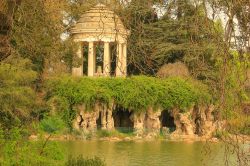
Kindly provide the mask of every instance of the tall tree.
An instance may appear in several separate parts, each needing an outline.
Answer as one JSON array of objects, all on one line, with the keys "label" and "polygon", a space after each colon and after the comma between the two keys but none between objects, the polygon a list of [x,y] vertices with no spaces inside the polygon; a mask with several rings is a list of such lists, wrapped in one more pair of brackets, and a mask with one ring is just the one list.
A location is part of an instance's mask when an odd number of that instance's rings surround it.
[{"label": "tall tree", "polygon": [[[130,35],[128,41],[128,62],[129,64],[128,69],[130,74],[136,74],[140,73],[149,74],[154,74],[155,64],[153,60],[150,55],[152,51],[151,47],[147,41],[144,41],[145,37],[149,35],[145,30],[145,26],[155,22],[158,20],[157,14],[154,8],[153,7],[155,1],[147,1],[147,3],[144,2],[146,1],[138,0],[132,0],[124,9],[120,14],[123,21],[128,30],[130,30]],[[152,38],[150,39],[154,40],[156,39]]]},{"label": "tall tree", "polygon": [[63,40],[63,36],[68,27],[64,20],[67,15],[67,10],[69,10],[68,1],[66,0],[58,0],[54,1],[50,0],[39,0],[35,1],[31,0],[23,0],[23,2],[15,13],[13,25],[14,25],[11,37],[11,43],[13,48],[20,57],[31,59],[35,66],[34,66],[36,71],[41,74],[45,71],[55,71],[61,69],[64,71],[62,67],[66,65],[68,53],[73,52],[69,50],[72,49],[70,40]]},{"label": "tall tree", "polygon": [[13,17],[15,10],[17,7],[21,2],[21,0],[0,0],[0,23],[1,21],[0,28],[0,61],[1,61],[6,58],[11,54],[10,40],[10,35],[13,25]]}]

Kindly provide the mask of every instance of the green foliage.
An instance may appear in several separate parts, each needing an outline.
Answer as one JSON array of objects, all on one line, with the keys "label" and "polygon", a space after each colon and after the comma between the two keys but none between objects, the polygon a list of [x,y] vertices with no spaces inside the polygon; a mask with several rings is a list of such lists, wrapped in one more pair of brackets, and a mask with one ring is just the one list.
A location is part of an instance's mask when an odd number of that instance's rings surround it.
[{"label": "green foliage", "polygon": [[215,137],[219,139],[223,139],[223,138],[228,136],[228,132],[220,130],[216,130],[213,134],[213,137]]},{"label": "green foliage", "polygon": [[119,14],[124,24],[128,30],[130,30],[131,35],[129,35],[128,40],[128,63],[130,64],[128,68],[128,72],[132,74],[138,74],[143,73],[152,74],[154,71],[157,65],[151,55],[154,50],[151,44],[147,41],[147,36],[156,43],[157,37],[153,36],[147,32],[145,27],[150,24],[155,22],[158,20],[157,15],[153,7],[153,0],[148,0],[146,4],[145,1],[139,0],[133,0],[124,8],[122,7],[117,9],[117,13]]},{"label": "green foliage", "polygon": [[[250,97],[248,93],[245,85],[247,80],[247,72],[245,72],[249,69],[250,65],[250,58],[249,53],[243,54],[238,53],[240,52],[234,51],[230,51],[230,55],[229,53],[227,68],[228,68],[227,74],[225,77],[225,108],[222,112],[222,116],[227,119],[231,119],[240,118],[239,115],[239,111],[235,111],[237,110],[241,110],[242,104],[245,103],[249,103],[250,99]],[[221,65],[222,62],[218,62],[219,64],[217,65]]]},{"label": "green foliage", "polygon": [[104,137],[108,137],[112,136],[112,133],[108,130],[99,130],[98,129],[97,136],[101,138]]},{"label": "green foliage", "polygon": [[0,124],[4,127],[10,127],[13,125],[17,125],[18,123],[22,123],[26,122],[29,117],[30,113],[34,110],[35,104],[34,99],[36,98],[34,90],[31,87],[37,77],[37,73],[32,70],[32,65],[29,60],[24,59],[20,59],[16,58],[18,59],[11,62],[13,63],[0,63]]},{"label": "green foliage", "polygon": [[90,111],[94,105],[98,102],[109,105],[112,101],[124,108],[138,112],[142,111],[146,111],[149,107],[166,109],[170,109],[177,107],[185,111],[194,104],[200,104],[209,102],[210,96],[205,86],[193,81],[179,78],[157,79],[157,78],[141,76],[126,78],[90,78],[86,77],[80,78],[76,78],[65,76],[49,80],[47,86],[47,93],[48,99],[54,97],[63,99],[62,101],[69,103],[69,110],[73,110],[72,107],[83,103]]},{"label": "green foliage", "polygon": [[132,74],[144,73],[154,75],[159,68],[165,64],[180,61],[185,63],[189,68],[193,76],[201,80],[214,79],[215,66],[215,59],[218,52],[216,43],[223,43],[223,35],[222,25],[218,22],[216,22],[208,17],[206,5],[202,3],[194,3],[190,1],[176,0],[162,1],[148,0],[147,2],[140,0],[133,0],[122,8],[118,7],[117,11],[126,27],[131,33],[128,39],[128,72]]},{"label": "green foliage", "polygon": [[228,131],[233,134],[239,134],[250,135],[250,116],[243,115],[241,114],[237,114],[234,119],[232,118],[231,117],[228,121],[227,131]]},{"label": "green foliage", "polygon": [[[182,3],[173,4],[168,8],[166,14],[158,21],[145,27],[145,39],[152,48],[153,51],[151,55],[156,62],[161,66],[167,63],[172,63],[177,61],[181,61],[185,63],[189,68],[192,74],[198,79],[203,80],[207,78],[212,76],[208,69],[213,69],[215,62],[214,56],[216,55],[216,45],[213,41],[220,40],[217,30],[215,27],[215,23],[211,20],[204,14],[205,10],[202,5],[196,7],[190,2],[186,1]],[[171,10],[176,10],[173,8],[177,8],[176,16]],[[219,25],[217,23],[217,28]]]},{"label": "green foliage", "polygon": [[44,131],[48,133],[53,134],[60,132],[64,127],[65,129],[65,124],[63,120],[60,118],[56,116],[52,116],[47,118],[46,118],[41,121],[40,124],[40,128]]},{"label": "green foliage", "polygon": [[97,137],[101,138],[106,137],[113,137],[124,138],[130,136],[134,136],[133,130],[131,128],[130,130],[126,128],[123,129],[121,128],[114,130],[98,130],[96,134],[97,136]]},{"label": "green foliage", "polygon": [[[69,104],[69,103],[66,98],[54,97],[48,101],[48,105],[52,107],[51,108],[50,113],[52,114],[60,117],[71,130],[71,123],[72,121],[75,117],[75,112],[71,111],[73,110],[72,105],[74,104]],[[59,110],[61,111],[58,111]]]},{"label": "green foliage", "polygon": [[239,52],[233,51],[230,52],[231,56],[228,64],[230,69],[229,72],[227,79],[226,86],[227,84],[228,89],[232,90],[235,92],[229,91],[228,95],[237,95],[239,96],[234,96],[234,98],[238,98],[239,101],[249,101],[249,98],[250,96],[247,96],[245,86],[241,86],[244,85],[247,79],[246,70],[250,68],[250,61],[249,54],[246,54],[240,55]]},{"label": "green foliage", "polygon": [[[46,165],[50,166],[57,165],[63,165],[64,155],[62,152],[62,148],[55,142],[47,142],[46,146],[44,147],[43,148],[44,140],[40,139],[36,141],[28,141],[26,135],[23,134],[23,129],[14,128],[8,131],[5,131],[5,134],[2,134],[2,138],[0,138],[0,165],[9,166],[17,165],[20,166]],[[43,153],[40,153],[42,149]]]},{"label": "green foliage", "polygon": [[[35,71],[41,73],[49,66],[45,66],[46,63],[54,63],[54,64],[62,59],[64,59],[67,64],[69,62],[68,58],[72,56],[70,49],[71,49],[70,42],[61,40],[60,35],[64,32],[65,28],[63,25],[63,10],[66,10],[67,2],[66,0],[58,1],[55,3],[51,1],[35,0],[37,1],[29,0],[22,0],[21,6],[19,6],[14,14],[13,27],[11,42],[12,46],[15,50],[18,55],[25,58],[29,58],[33,62]],[[67,46],[63,45],[67,42]]]},{"label": "green foliage", "polygon": [[66,166],[104,166],[106,165],[104,161],[98,157],[92,158],[84,158],[81,156],[76,157],[78,158],[72,158],[71,156],[66,164]]}]

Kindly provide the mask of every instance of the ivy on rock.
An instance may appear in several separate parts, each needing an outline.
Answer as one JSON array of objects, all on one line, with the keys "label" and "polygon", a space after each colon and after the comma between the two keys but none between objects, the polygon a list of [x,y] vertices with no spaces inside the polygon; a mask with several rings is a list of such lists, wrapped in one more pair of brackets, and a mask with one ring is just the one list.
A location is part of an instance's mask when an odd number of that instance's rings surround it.
[{"label": "ivy on rock", "polygon": [[54,98],[61,99],[60,101],[72,108],[77,105],[84,104],[88,110],[92,110],[93,106],[97,103],[101,103],[109,105],[113,102],[118,105],[126,109],[138,112],[146,111],[149,107],[167,109],[179,108],[180,110],[185,111],[192,106],[196,104],[206,104],[212,101],[206,86],[198,82],[191,79],[185,79],[174,77],[164,79],[142,76],[134,76],[126,78],[94,78],[84,77],[76,78],[69,76],[63,76],[51,79],[47,83],[47,99],[49,100]]}]

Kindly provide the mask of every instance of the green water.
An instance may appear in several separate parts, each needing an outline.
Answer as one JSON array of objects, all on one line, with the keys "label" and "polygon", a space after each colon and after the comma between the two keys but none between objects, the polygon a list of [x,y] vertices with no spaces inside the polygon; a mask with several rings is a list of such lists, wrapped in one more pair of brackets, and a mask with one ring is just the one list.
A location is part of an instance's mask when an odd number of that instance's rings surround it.
[{"label": "green water", "polygon": [[[70,142],[66,142],[65,147],[70,155],[82,155],[85,157],[90,157],[97,156],[103,158],[106,162],[108,166],[200,166],[204,165],[211,166],[220,166],[224,165],[224,145],[217,143],[209,143],[196,142],[192,143],[180,142],[155,141],[149,142],[120,142],[98,141],[74,141]],[[230,165],[237,165],[236,163],[231,161]]]}]

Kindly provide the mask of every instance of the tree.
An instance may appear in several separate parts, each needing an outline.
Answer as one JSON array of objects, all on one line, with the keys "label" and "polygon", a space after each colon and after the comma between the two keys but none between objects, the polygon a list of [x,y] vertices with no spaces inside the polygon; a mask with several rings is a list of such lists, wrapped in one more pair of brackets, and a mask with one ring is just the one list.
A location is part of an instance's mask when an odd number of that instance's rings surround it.
[{"label": "tree", "polygon": [[36,72],[33,71],[31,62],[28,60],[20,60],[20,59],[15,62],[7,63],[1,63],[0,66],[0,126],[7,128],[11,128],[14,126],[18,126],[27,124],[31,119],[30,114],[34,111],[36,100],[35,102],[36,96],[35,91],[31,87],[37,76]]},{"label": "tree", "polygon": [[154,1],[148,1],[148,3],[145,3],[145,1],[139,0],[133,0],[127,5],[121,13],[120,11],[120,15],[124,23],[128,30],[130,30],[130,35],[128,41],[128,72],[131,74],[137,74],[141,73],[146,74],[154,74],[155,72],[155,66],[154,59],[151,57],[152,49],[151,45],[144,39],[147,37],[151,38],[151,40],[154,40],[153,36],[149,36],[145,29],[145,26],[155,22],[158,20],[157,14],[153,7]]},{"label": "tree", "polygon": [[16,9],[19,4],[20,6],[21,0],[0,0],[0,23],[1,21],[0,28],[0,62],[6,58],[11,54],[11,49],[9,41],[10,39],[10,34],[12,30],[13,26],[13,16]]},{"label": "tree", "polygon": [[[42,75],[44,71],[49,71],[53,72],[61,68],[61,72],[69,70],[66,66],[68,62],[67,56],[73,56],[67,53],[71,53],[70,49],[74,48],[70,46],[71,40],[63,40],[61,37],[67,28],[67,25],[63,23],[65,14],[68,9],[68,0],[60,1],[51,1],[39,0],[35,1],[31,0],[23,0],[23,2],[15,13],[14,25],[12,33],[11,43],[13,48],[21,57],[30,59],[33,63],[36,71],[41,75]],[[40,79],[42,78],[40,75]]]}]

